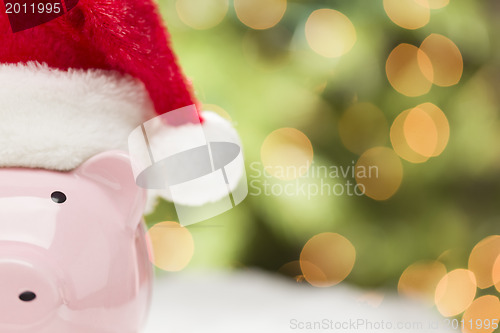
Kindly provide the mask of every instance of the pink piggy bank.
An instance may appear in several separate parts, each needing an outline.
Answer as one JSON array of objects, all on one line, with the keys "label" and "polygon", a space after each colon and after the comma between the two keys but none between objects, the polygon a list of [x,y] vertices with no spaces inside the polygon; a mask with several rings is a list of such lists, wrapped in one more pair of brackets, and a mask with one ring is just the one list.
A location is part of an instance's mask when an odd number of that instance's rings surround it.
[{"label": "pink piggy bank", "polygon": [[145,192],[135,184],[129,159],[124,152],[106,152],[92,158],[72,172],[57,172],[38,169],[6,168],[0,170],[0,332],[61,333],[138,333],[146,319],[150,301],[153,275],[142,216],[145,203]]}]

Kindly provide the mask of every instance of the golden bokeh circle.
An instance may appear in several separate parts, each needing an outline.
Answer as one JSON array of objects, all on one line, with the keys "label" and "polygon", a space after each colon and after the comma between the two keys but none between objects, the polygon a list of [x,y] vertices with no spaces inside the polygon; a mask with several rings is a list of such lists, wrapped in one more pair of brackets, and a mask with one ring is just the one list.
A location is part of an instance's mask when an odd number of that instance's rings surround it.
[{"label": "golden bokeh circle", "polygon": [[339,121],[339,134],[342,142],[347,149],[356,154],[361,154],[368,149],[377,146],[382,146],[387,142],[389,129],[386,118],[382,111],[374,105],[370,103],[357,103],[345,111]]},{"label": "golden bokeh circle", "polygon": [[448,317],[455,316],[465,311],[472,303],[475,297],[477,286],[475,277],[473,272],[465,269],[456,269],[445,275],[439,282],[436,288],[435,297],[435,303],[439,311],[443,316]]},{"label": "golden bokeh circle", "polygon": [[493,275],[493,268],[496,260],[500,254],[500,235],[492,235],[482,240],[473,248],[469,257],[468,266],[469,270],[475,274],[479,288],[483,289],[491,287],[494,283],[492,275]]},{"label": "golden bokeh circle", "polygon": [[329,280],[329,279],[322,269],[310,262],[305,260],[301,260],[299,261],[303,279],[313,286],[318,287],[328,287],[336,284]]},{"label": "golden bokeh circle", "polygon": [[500,292],[500,254],[496,259],[493,266],[492,273],[492,280],[494,283],[496,289]]},{"label": "golden bokeh circle", "polygon": [[194,242],[191,234],[188,229],[175,222],[162,222],[156,224],[148,230],[148,234],[152,247],[152,261],[155,266],[166,271],[179,271],[185,268],[191,260],[194,254]]},{"label": "golden bokeh circle", "polygon": [[211,28],[219,24],[224,18],[228,10],[229,5],[228,0],[177,0],[176,7],[178,15],[182,22],[188,26],[195,29],[202,30]]},{"label": "golden bokeh circle", "polygon": [[434,151],[430,156],[435,157],[440,155],[445,149],[448,143],[450,135],[450,128],[448,120],[446,116],[442,110],[433,103],[423,103],[415,107],[427,113],[428,116],[430,116],[437,132],[437,138],[436,147]]},{"label": "golden bokeh circle", "polygon": [[287,0],[234,0],[234,6],[237,16],[241,22],[251,28],[259,30],[268,29],[278,24],[285,14],[287,7]]},{"label": "golden bokeh circle", "polygon": [[354,26],[347,16],[338,11],[331,9],[319,9],[310,14],[305,26],[305,33],[308,44],[316,53],[328,58],[334,58],[342,56],[351,50],[355,43],[357,38]]},{"label": "golden bokeh circle", "polygon": [[300,264],[302,272],[307,282],[314,286],[321,287],[326,287],[336,285],[345,279],[351,272],[355,262],[356,254],[355,248],[349,240],[339,234],[327,232],[319,234],[309,239],[303,248],[300,255]]},{"label": "golden bokeh circle", "polygon": [[412,109],[403,111],[400,115],[397,116],[392,125],[390,131],[390,137],[393,148],[397,155],[406,160],[412,163],[421,163],[425,162],[430,158],[421,155],[417,153],[408,145],[405,135],[404,126],[406,119],[408,115]]},{"label": "golden bokeh circle", "polygon": [[424,7],[432,9],[440,9],[448,5],[449,4],[449,0],[414,0],[416,3]]},{"label": "golden bokeh circle", "polygon": [[[430,10],[428,6],[423,6],[415,0],[384,0],[383,5],[386,13],[391,20],[397,25],[403,28],[412,30],[420,28],[426,25],[430,19]],[[422,1],[426,0],[419,0]]]},{"label": "golden bokeh circle", "polygon": [[292,180],[300,177],[307,173],[313,161],[313,150],[311,142],[305,134],[298,130],[293,128],[282,128],[271,132],[264,141],[261,148],[261,158],[265,172],[274,177],[283,180]]},{"label": "golden bokeh circle", "polygon": [[433,304],[434,296],[436,288],[439,282],[447,272],[445,266],[441,263],[437,261],[419,261],[406,268],[399,279],[398,288],[399,294],[431,304]]},{"label": "golden bokeh circle", "polygon": [[279,273],[292,278],[296,280],[294,281],[300,282],[304,280],[301,269],[299,260],[293,260],[293,261],[286,263],[279,268],[278,271]]},{"label": "golden bokeh circle", "polygon": [[463,322],[463,326],[462,333],[490,333],[495,331],[495,325],[498,329],[498,323],[500,319],[500,302],[497,296],[490,295],[485,295],[474,300],[470,307],[465,312],[462,318]]},{"label": "golden bokeh circle", "polygon": [[[436,85],[444,87],[455,85],[460,81],[463,71],[463,59],[460,51],[456,45],[448,38],[439,34],[431,34],[423,41],[420,47],[421,52],[418,56],[418,62],[421,68],[422,73],[426,78],[428,80]],[[429,60],[431,64],[432,71],[429,70]]]},{"label": "golden bokeh circle", "polygon": [[376,200],[387,200],[395,194],[401,185],[403,176],[403,168],[400,159],[392,149],[385,147],[374,147],[363,153],[358,160],[355,167],[356,171],[355,176],[357,184],[364,189],[364,194],[369,197]]},{"label": "golden bokeh circle", "polygon": [[393,88],[400,93],[406,96],[411,97],[421,96],[429,92],[432,86],[432,75],[433,69],[431,61],[424,52],[415,46],[410,44],[402,43],[392,50],[386,62],[386,73],[388,80]]},{"label": "golden bokeh circle", "polygon": [[442,109],[431,103],[423,103],[412,109],[406,110],[396,117],[391,127],[390,132],[391,143],[396,153],[402,158],[413,163],[421,163],[425,162],[431,157],[439,156],[444,150],[448,143],[450,135],[450,129],[448,120]]},{"label": "golden bokeh circle", "polygon": [[411,110],[408,114],[404,122],[403,128],[404,130],[404,135],[409,147],[418,154],[427,157],[429,157],[433,155],[437,148],[438,136],[437,128],[434,123],[433,119],[423,110],[417,107]]}]

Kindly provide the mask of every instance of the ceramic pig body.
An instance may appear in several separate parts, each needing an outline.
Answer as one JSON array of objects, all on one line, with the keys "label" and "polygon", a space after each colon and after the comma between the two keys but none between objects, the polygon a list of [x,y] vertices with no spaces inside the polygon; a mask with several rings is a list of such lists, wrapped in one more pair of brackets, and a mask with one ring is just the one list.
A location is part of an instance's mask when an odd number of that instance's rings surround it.
[{"label": "ceramic pig body", "polygon": [[108,152],[93,157],[76,170],[69,172],[58,172],[30,169],[0,169],[0,332],[63,333],[138,333],[144,323],[150,303],[152,282],[152,269],[148,256],[148,248],[142,216],[145,202],[145,192],[135,184],[127,155],[119,152]]}]

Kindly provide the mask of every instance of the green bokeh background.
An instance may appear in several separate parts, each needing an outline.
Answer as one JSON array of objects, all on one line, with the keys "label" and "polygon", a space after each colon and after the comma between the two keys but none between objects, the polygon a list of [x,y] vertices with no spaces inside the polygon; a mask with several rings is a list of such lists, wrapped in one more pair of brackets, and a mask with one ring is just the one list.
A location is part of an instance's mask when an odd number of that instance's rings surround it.
[{"label": "green bokeh background", "polygon": [[[500,234],[500,120],[499,116],[500,58],[499,17],[500,5],[498,1],[451,0],[448,6],[431,12],[430,24],[416,30],[406,30],[394,24],[385,13],[381,0],[328,0],[288,1],[288,8],[281,22],[268,30],[253,30],[240,22],[230,1],[229,11],[220,25],[207,30],[196,30],[185,25],[178,17],[174,0],[160,0],[160,7],[172,37],[172,42],[184,71],[193,82],[197,96],[202,103],[219,105],[229,113],[242,139],[249,180],[256,175],[250,167],[252,162],[259,162],[262,143],[271,132],[279,128],[290,127],[298,129],[308,136],[314,148],[314,163],[318,165],[350,165],[359,158],[343,146],[338,133],[338,121],[343,112],[355,102],[370,102],[382,109],[390,125],[400,112],[424,102],[432,102],[444,111],[450,123],[450,140],[443,154],[422,164],[413,164],[403,160],[404,176],[401,188],[391,199],[380,202],[366,197],[330,196],[301,197],[250,195],[236,208],[204,222],[188,227],[194,238],[196,248],[194,257],[187,269],[225,269],[255,267],[275,272],[283,265],[299,258],[300,251],[309,238],[321,232],[337,232],[349,239],[357,249],[356,265],[346,281],[361,286],[394,288],[403,270],[417,260],[440,258],[448,268],[467,267],[468,256],[473,246],[487,235]],[[401,95],[391,87],[385,74],[385,62],[392,49],[402,42],[418,46],[431,32],[447,36],[459,47],[464,60],[464,71],[460,84],[445,88],[434,86],[428,94],[414,98]],[[333,8],[348,16],[356,28],[357,42],[348,55],[335,59],[326,59],[309,49],[303,27],[309,15],[319,8]],[[177,219],[173,205],[163,201],[153,215],[147,217],[148,224]],[[326,89],[319,89],[325,82]]]}]

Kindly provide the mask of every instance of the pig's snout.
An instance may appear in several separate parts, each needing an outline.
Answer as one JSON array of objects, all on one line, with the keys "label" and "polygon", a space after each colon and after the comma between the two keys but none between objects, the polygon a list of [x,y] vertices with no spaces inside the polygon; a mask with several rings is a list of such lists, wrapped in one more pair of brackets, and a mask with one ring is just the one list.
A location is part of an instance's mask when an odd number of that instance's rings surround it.
[{"label": "pig's snout", "polygon": [[16,259],[8,259],[0,258],[0,332],[4,328],[22,329],[24,328],[28,329],[43,323],[51,318],[62,303],[57,284],[57,280],[51,270],[45,267],[41,267],[40,263],[36,261],[32,261]]}]

